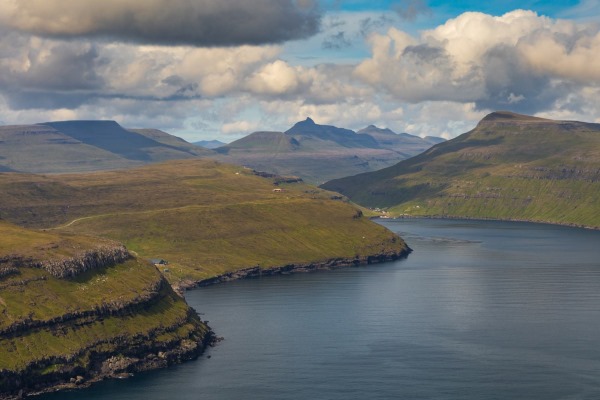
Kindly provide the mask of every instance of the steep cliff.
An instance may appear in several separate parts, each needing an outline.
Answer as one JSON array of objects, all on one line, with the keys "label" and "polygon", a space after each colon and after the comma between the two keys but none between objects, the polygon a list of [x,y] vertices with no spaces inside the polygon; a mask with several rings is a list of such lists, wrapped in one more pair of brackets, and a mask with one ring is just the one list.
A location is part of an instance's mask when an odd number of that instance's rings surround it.
[{"label": "steep cliff", "polygon": [[[81,386],[108,377],[161,367],[196,357],[211,339],[211,332],[184,300],[175,294],[168,283],[154,266],[134,257],[121,245],[100,239],[52,234],[27,230],[0,222],[0,373],[0,399],[7,399],[51,389]],[[43,259],[37,258],[40,251],[45,255]],[[8,247],[13,251],[6,255]]]}]

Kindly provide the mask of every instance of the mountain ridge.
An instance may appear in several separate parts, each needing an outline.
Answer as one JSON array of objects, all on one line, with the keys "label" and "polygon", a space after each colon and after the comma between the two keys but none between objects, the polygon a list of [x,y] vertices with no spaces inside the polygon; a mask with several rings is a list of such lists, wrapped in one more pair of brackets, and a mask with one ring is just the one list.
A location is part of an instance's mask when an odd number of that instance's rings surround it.
[{"label": "mountain ridge", "polygon": [[575,121],[557,121],[505,112],[489,113],[474,129],[446,142],[434,146],[421,154],[379,171],[333,180],[321,186],[327,189],[340,192],[360,204],[372,207],[387,208],[392,215],[461,217],[529,220],[600,228],[600,124]]},{"label": "mountain ridge", "polygon": [[205,156],[213,152],[192,145],[163,131],[126,129],[116,122],[109,120],[77,120],[75,121],[58,121],[27,125],[14,125],[0,126],[0,169],[18,172],[43,173],[55,173],[80,172],[126,168],[172,159],[181,159]]},{"label": "mountain ridge", "polygon": [[[331,125],[320,125],[308,116],[305,120],[297,122],[285,132],[258,131],[250,134],[229,144],[216,149],[218,155],[211,157],[224,162],[248,166],[255,169],[277,174],[298,176],[309,182],[320,183],[335,178],[383,168],[412,155],[420,153],[439,141],[426,139],[407,134],[397,134],[388,129],[373,135],[363,130],[357,132]],[[371,129],[379,129],[372,125]]]},{"label": "mountain ridge", "polygon": [[247,166],[270,173],[298,176],[310,182],[319,183],[335,178],[380,169],[425,150],[443,139],[439,138],[422,138],[405,133],[397,134],[389,129],[380,129],[372,125],[358,132],[330,125],[320,125],[309,117],[283,132],[257,131],[233,142],[213,149],[207,149],[160,130],[151,128],[127,129],[113,120],[81,120],[53,121],[30,125],[0,126],[0,171],[6,172],[51,173],[63,173],[111,170],[134,167],[167,160],[210,157],[224,162]]}]

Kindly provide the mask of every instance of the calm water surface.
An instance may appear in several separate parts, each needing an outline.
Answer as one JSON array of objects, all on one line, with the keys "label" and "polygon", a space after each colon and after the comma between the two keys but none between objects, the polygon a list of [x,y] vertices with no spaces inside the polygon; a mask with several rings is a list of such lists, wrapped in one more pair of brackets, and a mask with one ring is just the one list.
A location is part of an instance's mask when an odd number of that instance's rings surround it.
[{"label": "calm water surface", "polygon": [[40,399],[475,399],[600,399],[600,232],[528,223],[438,220],[387,220],[380,223],[401,234],[415,251],[404,261],[332,271],[240,281],[187,292],[187,300],[225,340],[196,361],[165,370],[138,375],[130,380],[105,382],[83,391],[48,395]]}]

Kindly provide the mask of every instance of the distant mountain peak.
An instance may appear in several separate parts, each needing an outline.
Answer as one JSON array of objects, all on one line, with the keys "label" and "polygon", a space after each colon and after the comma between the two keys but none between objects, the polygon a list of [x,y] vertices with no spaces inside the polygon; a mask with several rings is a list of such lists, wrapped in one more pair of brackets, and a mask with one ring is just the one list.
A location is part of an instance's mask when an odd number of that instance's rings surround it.
[{"label": "distant mountain peak", "polygon": [[380,128],[373,124],[372,124],[358,131],[357,133],[367,134],[378,133],[392,135],[397,135],[395,132],[388,128]]},{"label": "distant mountain peak", "polygon": [[310,129],[315,128],[320,125],[315,123],[315,121],[309,117],[308,116],[305,120],[297,122],[294,126],[295,127],[300,127],[305,129],[309,128]]}]

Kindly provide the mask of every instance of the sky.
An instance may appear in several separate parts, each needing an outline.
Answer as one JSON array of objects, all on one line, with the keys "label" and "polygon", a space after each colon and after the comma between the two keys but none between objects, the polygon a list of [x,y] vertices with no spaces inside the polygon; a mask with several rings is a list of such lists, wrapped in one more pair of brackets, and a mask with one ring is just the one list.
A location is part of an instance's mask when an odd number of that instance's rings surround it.
[{"label": "sky", "polygon": [[158,128],[190,141],[216,139],[227,143],[258,130],[283,131],[309,116],[316,122],[357,130],[371,124],[421,136],[454,137],[469,130],[489,112],[504,110],[550,118],[600,122],[600,0],[514,0],[498,1],[464,0],[143,0],[0,0],[0,124],[24,124],[73,119],[113,119],[128,128]]}]

